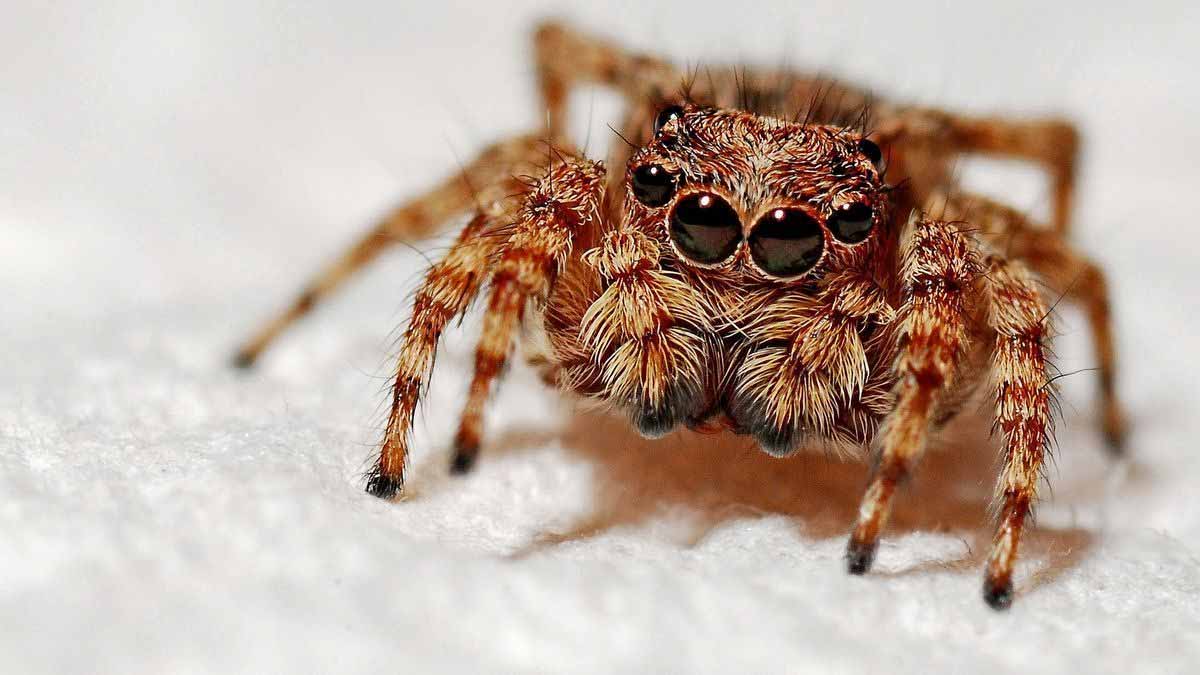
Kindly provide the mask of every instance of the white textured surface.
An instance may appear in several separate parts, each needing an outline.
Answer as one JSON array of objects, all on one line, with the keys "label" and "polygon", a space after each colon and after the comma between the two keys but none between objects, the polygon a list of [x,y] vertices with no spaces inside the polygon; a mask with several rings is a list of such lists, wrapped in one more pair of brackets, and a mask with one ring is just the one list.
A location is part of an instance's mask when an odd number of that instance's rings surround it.
[{"label": "white textured surface", "polygon": [[[1197,156],[1196,9],[1145,6],[1129,15],[1088,4],[1058,9],[1012,5],[991,16],[901,2],[882,10],[855,6],[743,5],[727,16],[717,3],[579,10],[575,20],[680,58],[808,63],[923,100],[977,109],[1066,111],[1081,121],[1090,141],[1077,218],[1080,243],[1112,270],[1135,460],[1115,476],[1098,448],[1089,375],[1067,378],[1054,490],[1025,549],[1016,607],[1002,616],[986,609],[977,594],[991,456],[976,430],[930,461],[900,507],[871,577],[847,578],[840,557],[865,470],[811,456],[776,462],[730,440],[684,436],[653,445],[596,418],[573,418],[520,368],[506,382],[492,413],[480,471],[463,481],[444,478],[445,449],[465,384],[472,328],[449,337],[418,431],[411,501],[389,505],[364,496],[357,480],[375,438],[390,332],[404,318],[420,257],[397,251],[280,345],[255,376],[239,377],[224,368],[229,349],[265,312],[275,310],[313,269],[395,199],[437,179],[490,138],[527,128],[536,117],[524,37],[542,7],[443,2],[417,13],[398,2],[335,10],[340,3],[208,3],[185,10],[112,2],[5,8],[0,40],[0,478],[0,661],[5,672],[306,672],[537,671],[1048,672],[1189,672],[1200,659],[1197,342],[1194,199]],[[1062,370],[1092,365],[1081,316],[1063,312]],[[1044,209],[1044,193],[1014,181],[1016,203]]]}]

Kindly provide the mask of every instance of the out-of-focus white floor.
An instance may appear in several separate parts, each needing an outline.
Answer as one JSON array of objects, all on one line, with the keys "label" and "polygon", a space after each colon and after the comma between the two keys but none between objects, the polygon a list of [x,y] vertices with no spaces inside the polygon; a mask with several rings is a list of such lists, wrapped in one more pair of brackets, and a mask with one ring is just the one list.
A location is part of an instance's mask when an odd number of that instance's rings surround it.
[{"label": "out-of-focus white floor", "polygon": [[[0,27],[0,488],[0,662],[6,672],[757,671],[826,672],[1186,672],[1200,660],[1200,534],[1197,367],[1195,188],[1198,182],[1196,9],[1158,5],[1127,13],[1086,3],[1055,8],[1011,4],[987,14],[921,4],[629,4],[569,8],[447,2],[412,10],[403,3],[211,3],[185,9],[118,1],[6,8]],[[444,477],[446,450],[466,381],[474,323],[448,337],[418,429],[411,500],[391,505],[363,495],[358,478],[376,439],[391,333],[404,319],[422,256],[397,250],[278,346],[255,375],[239,376],[225,368],[231,346],[390,204],[449,173],[484,143],[537,122],[526,39],[535,18],[551,14],[684,60],[785,62],[848,76],[914,100],[978,111],[1065,113],[1080,121],[1088,142],[1076,221],[1079,244],[1111,270],[1124,371],[1120,383],[1132,417],[1131,463],[1114,471],[1100,450],[1089,373],[1066,378],[1056,469],[1018,575],[1018,603],[1007,615],[987,611],[977,592],[993,454],[977,429],[932,458],[901,502],[872,576],[848,578],[840,558],[866,469],[810,456],[775,461],[734,440],[683,435],[652,444],[599,417],[578,417],[518,367],[496,397],[479,471],[464,480]],[[969,180],[1036,212],[1047,206],[1044,188],[1002,166],[963,166]],[[1082,316],[1065,308],[1058,351],[1063,372],[1093,365]],[[609,142],[606,96],[585,94],[577,102],[594,150]]]}]

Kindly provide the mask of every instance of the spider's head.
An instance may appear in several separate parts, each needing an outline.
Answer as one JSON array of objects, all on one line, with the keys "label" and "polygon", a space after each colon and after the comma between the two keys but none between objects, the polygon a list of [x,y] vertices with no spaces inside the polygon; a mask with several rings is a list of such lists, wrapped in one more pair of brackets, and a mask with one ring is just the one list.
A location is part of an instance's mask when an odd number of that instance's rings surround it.
[{"label": "spider's head", "polygon": [[880,150],[873,142],[840,127],[792,123],[739,111],[673,106],[657,115],[653,140],[634,154],[627,167],[627,211],[634,225],[668,241],[680,261],[687,266],[724,273],[739,271],[765,281],[806,280],[828,270],[855,264],[872,250],[887,216],[887,188],[880,175]]}]

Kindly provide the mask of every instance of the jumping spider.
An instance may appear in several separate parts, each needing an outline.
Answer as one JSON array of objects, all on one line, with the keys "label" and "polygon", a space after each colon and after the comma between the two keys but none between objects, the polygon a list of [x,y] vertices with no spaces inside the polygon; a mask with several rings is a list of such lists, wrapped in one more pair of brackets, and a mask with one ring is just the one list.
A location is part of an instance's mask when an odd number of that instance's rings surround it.
[{"label": "jumping spider", "polygon": [[[876,100],[857,88],[782,70],[706,68],[689,71],[552,23],[538,29],[534,43],[547,129],[495,144],[457,175],[397,209],[310,285],[291,306],[242,348],[237,363],[247,367],[278,334],[391,244],[425,236],[460,213],[475,212],[447,255],[431,267],[418,293],[400,351],[386,433],[366,490],[387,499],[401,492],[412,421],[444,327],[486,289],[488,301],[470,389],[457,435],[453,471],[468,471],[479,450],[483,407],[523,322],[542,329],[548,349],[536,363],[555,386],[623,410],[645,436],[659,436],[680,425],[717,427],[752,436],[772,456],[820,443],[874,457],[874,465],[845,556],[852,574],[869,570],[897,487],[910,475],[934,434],[985,381],[995,401],[994,423],[1003,444],[1003,468],[996,487],[999,526],[985,567],[984,598],[995,609],[1010,606],[1019,536],[1032,508],[1052,434],[1052,380],[1047,373],[1048,308],[1034,273],[1086,309],[1099,361],[1104,429],[1114,449],[1120,448],[1124,427],[1114,389],[1114,356],[1103,271],[1067,243],[1078,138],[1072,125],[1063,121],[972,117]],[[962,192],[950,173],[956,156],[979,152],[1038,163],[1049,173],[1054,191],[1052,223],[1043,227],[1008,206]],[[628,109],[608,166],[584,157],[565,135],[567,94],[579,83],[612,86],[627,99]]]}]

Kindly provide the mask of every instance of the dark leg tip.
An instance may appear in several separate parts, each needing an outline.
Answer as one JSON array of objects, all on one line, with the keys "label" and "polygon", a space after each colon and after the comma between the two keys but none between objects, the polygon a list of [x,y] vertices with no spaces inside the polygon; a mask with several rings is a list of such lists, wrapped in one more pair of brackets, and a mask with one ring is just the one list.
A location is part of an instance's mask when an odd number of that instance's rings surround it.
[{"label": "dark leg tip", "polygon": [[989,579],[985,581],[983,591],[983,600],[993,609],[999,611],[1007,610],[1011,607],[1014,595],[1011,581],[1000,582]]},{"label": "dark leg tip", "polygon": [[1125,416],[1116,402],[1110,398],[1106,403],[1102,425],[1104,435],[1109,453],[1112,457],[1120,457],[1126,455],[1126,429]]},{"label": "dark leg tip", "polygon": [[469,473],[475,465],[478,453],[476,448],[458,448],[452,459],[449,470],[452,475],[463,475]]},{"label": "dark leg tip", "polygon": [[240,370],[247,370],[253,367],[256,361],[256,356],[254,353],[243,350],[238,352],[237,352],[231,360],[231,366]]},{"label": "dark leg tip", "polygon": [[1105,433],[1106,446],[1110,455],[1117,458],[1126,456],[1126,444],[1125,433],[1109,431]]},{"label": "dark leg tip", "polygon": [[395,478],[386,476],[379,472],[374,472],[368,478],[366,486],[366,492],[376,497],[383,499],[391,499],[397,496],[400,492],[403,486],[403,480],[400,478]]},{"label": "dark leg tip", "polygon": [[877,543],[869,543],[851,539],[846,552],[847,571],[853,575],[864,575],[869,571],[873,563],[877,548]]}]

